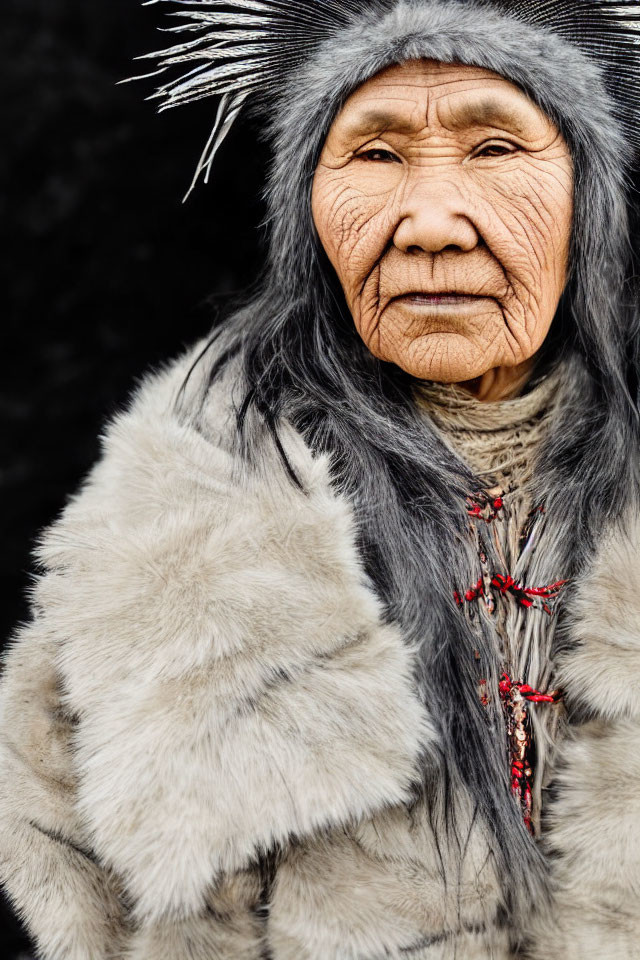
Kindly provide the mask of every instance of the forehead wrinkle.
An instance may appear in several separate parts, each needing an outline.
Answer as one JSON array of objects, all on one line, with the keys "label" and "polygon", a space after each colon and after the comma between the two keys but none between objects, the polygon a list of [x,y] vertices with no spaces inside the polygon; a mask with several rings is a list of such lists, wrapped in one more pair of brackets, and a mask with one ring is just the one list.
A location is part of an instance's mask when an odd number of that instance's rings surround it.
[{"label": "forehead wrinkle", "polygon": [[526,95],[499,76],[442,77],[411,76],[400,81],[384,77],[384,82],[368,81],[364,86],[368,95],[348,105],[342,117],[341,133],[348,138],[365,134],[391,131],[410,135],[420,133],[426,129],[444,127],[452,133],[475,127],[492,127],[526,135],[533,129],[539,131],[545,115]]}]

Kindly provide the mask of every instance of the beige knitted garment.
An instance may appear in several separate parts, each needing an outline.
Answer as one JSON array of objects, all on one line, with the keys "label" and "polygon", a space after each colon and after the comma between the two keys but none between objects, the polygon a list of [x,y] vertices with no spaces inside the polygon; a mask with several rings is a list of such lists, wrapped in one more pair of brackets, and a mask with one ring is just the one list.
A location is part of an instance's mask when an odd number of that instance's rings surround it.
[{"label": "beige knitted garment", "polygon": [[[545,438],[553,412],[562,394],[563,371],[561,366],[515,398],[494,402],[481,402],[459,386],[421,381],[415,387],[415,398],[447,443],[474,471],[482,489],[493,497],[502,496],[503,507],[490,528],[501,567],[500,573],[514,576],[522,547],[522,535],[533,507],[531,485],[537,453]],[[550,655],[555,619],[540,609],[524,609],[511,595],[500,599],[491,613],[501,644],[505,671],[514,679],[529,683],[547,693],[552,677]],[[563,704],[543,704],[529,709],[535,739],[537,759],[533,784],[533,806],[532,825],[535,833],[539,834],[544,788],[547,784],[550,762],[564,722]]]}]

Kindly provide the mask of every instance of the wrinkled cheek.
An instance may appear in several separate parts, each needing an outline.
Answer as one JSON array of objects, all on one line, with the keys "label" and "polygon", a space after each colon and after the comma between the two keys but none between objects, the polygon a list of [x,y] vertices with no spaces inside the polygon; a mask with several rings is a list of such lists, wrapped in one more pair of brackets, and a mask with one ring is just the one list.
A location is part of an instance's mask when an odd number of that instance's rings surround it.
[{"label": "wrinkled cheek", "polygon": [[541,219],[516,214],[504,219],[505,231],[500,243],[496,248],[496,254],[501,261],[508,284],[508,290],[503,306],[513,322],[520,327],[527,340],[535,339],[538,326],[550,323],[563,287],[566,270],[566,254],[560,238],[555,235],[553,226]]},{"label": "wrinkled cheek", "polygon": [[384,211],[379,206],[359,204],[352,217],[345,219],[342,230],[338,252],[338,258],[341,274],[347,281],[350,290],[360,290],[377,265],[385,250],[388,233],[388,226]]},{"label": "wrinkled cheek", "polygon": [[367,275],[363,282],[357,287],[354,297],[349,304],[358,332],[365,342],[369,344],[378,336],[378,330],[382,308],[380,292],[380,282],[381,268],[378,263]]},{"label": "wrinkled cheek", "polygon": [[336,272],[350,304],[354,302],[385,248],[389,226],[389,219],[384,198],[368,198],[356,193],[347,193],[343,190],[335,189],[323,194],[319,192],[314,202],[316,210],[316,224],[322,244]]},{"label": "wrinkled cheek", "polygon": [[506,268],[511,274],[515,283],[522,285],[537,301],[541,301],[545,293],[555,296],[563,288],[566,271],[572,214],[571,205],[555,205],[552,197],[541,188],[516,201],[503,218],[507,233],[506,251],[503,261]]}]

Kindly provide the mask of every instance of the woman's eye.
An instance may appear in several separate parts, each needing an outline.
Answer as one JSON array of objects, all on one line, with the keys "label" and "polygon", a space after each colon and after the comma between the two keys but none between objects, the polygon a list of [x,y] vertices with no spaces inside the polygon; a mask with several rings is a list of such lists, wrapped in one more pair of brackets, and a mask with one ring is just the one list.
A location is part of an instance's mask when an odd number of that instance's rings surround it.
[{"label": "woman's eye", "polygon": [[385,162],[401,162],[399,157],[398,157],[390,151],[379,148],[371,148],[373,149],[366,150],[356,155],[358,156],[372,161]]},{"label": "woman's eye", "polygon": [[472,155],[473,158],[482,157],[498,157],[510,154],[516,152],[517,148],[514,144],[503,142],[496,142],[492,143],[487,143],[477,148]]}]

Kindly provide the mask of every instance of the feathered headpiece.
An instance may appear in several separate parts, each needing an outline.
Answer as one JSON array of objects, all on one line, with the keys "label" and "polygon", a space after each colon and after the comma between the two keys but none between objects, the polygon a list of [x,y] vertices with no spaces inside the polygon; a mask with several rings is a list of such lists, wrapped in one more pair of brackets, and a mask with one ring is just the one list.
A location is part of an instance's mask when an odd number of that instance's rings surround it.
[{"label": "feathered headpiece", "polygon": [[[219,99],[216,120],[194,176],[189,193],[202,173],[207,183],[215,154],[246,102],[271,104],[285,93],[287,76],[310,60],[316,49],[366,14],[382,15],[393,7],[392,0],[217,0],[149,0],[145,5],[168,2],[184,8],[171,13],[182,22],[166,30],[175,34],[195,35],[166,49],[139,57],[157,59],[159,68],[143,77],[156,76],[182,64],[191,68],[158,88],[151,98],[160,98],[163,110],[211,96]],[[640,3],[636,0],[485,0],[487,8],[505,14],[517,21],[549,31],[576,46],[600,67],[630,143],[640,148]]]}]

